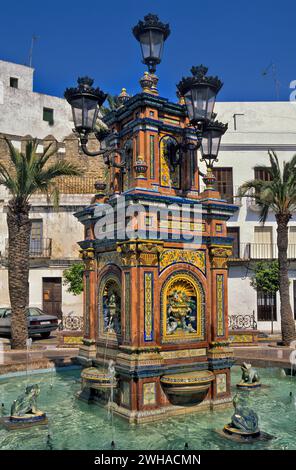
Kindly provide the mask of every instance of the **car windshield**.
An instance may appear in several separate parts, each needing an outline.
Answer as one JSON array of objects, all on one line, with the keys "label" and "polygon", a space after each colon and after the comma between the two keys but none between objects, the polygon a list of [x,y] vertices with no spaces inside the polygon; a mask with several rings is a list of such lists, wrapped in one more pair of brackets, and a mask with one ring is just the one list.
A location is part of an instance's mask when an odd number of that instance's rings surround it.
[{"label": "car windshield", "polygon": [[[46,314],[40,310],[41,309],[34,307],[36,308],[28,308],[26,311],[27,316],[32,317],[37,316],[41,316]],[[11,309],[9,308],[0,308],[0,318],[5,315],[6,317],[11,316]]]},{"label": "car windshield", "polygon": [[3,317],[4,313],[6,312],[7,308],[0,308],[0,318]]},{"label": "car windshield", "polygon": [[30,308],[28,309],[27,310],[27,316],[33,317],[34,316],[40,316],[45,314],[38,308]]}]

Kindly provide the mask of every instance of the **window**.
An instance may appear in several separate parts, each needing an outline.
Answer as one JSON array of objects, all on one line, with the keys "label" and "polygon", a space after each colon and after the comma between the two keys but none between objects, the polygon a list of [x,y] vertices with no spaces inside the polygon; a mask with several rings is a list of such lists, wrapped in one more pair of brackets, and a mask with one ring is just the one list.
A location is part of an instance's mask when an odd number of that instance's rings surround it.
[{"label": "window", "polygon": [[51,125],[55,124],[54,123],[54,111],[53,109],[44,107],[43,110],[43,120],[47,122]]},{"label": "window", "polygon": [[214,168],[213,171],[214,175],[216,178],[216,182],[215,184],[217,189],[220,193],[222,198],[226,200],[227,202],[232,203],[233,201],[233,173],[232,168]]},{"label": "window", "polygon": [[271,259],[275,258],[276,253],[275,252],[275,247],[272,242],[272,227],[261,226],[254,228],[254,242],[251,246],[251,257],[254,259]]},{"label": "window", "polygon": [[254,175],[255,179],[257,179],[265,181],[269,181],[271,180],[271,176],[268,171],[264,168],[260,167],[255,167],[254,170]]},{"label": "window", "polygon": [[289,230],[289,236],[288,243],[289,241],[288,248],[288,258],[291,259],[296,259],[296,226],[291,226]]},{"label": "window", "polygon": [[18,78],[12,77],[10,77],[10,87],[15,88],[17,89],[18,87]]},{"label": "window", "polygon": [[227,227],[227,236],[233,238],[232,247],[233,252],[232,253],[232,258],[239,259],[240,257],[240,245],[239,236],[240,234],[239,229],[240,231],[239,227]]},{"label": "window", "polygon": [[42,254],[43,230],[43,221],[41,220],[32,220],[31,232],[30,239],[30,256],[39,256]]},{"label": "window", "polygon": [[262,291],[257,291],[257,311],[258,321],[276,321],[277,319],[276,302],[276,294],[267,293]]}]

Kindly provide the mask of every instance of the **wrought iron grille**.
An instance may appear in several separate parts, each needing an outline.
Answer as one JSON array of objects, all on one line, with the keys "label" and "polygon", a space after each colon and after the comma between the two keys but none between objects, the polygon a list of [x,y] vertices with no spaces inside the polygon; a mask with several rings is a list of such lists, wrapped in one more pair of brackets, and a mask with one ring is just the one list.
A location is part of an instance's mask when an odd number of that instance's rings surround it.
[{"label": "wrought iron grille", "polygon": [[63,317],[63,318],[59,326],[59,329],[65,331],[82,331],[83,329],[83,317],[70,315]]},{"label": "wrought iron grille", "polygon": [[250,329],[257,330],[257,322],[255,318],[255,312],[252,313],[254,314],[246,315],[241,314],[235,315],[229,315],[228,320],[228,325],[230,330],[239,330]]}]

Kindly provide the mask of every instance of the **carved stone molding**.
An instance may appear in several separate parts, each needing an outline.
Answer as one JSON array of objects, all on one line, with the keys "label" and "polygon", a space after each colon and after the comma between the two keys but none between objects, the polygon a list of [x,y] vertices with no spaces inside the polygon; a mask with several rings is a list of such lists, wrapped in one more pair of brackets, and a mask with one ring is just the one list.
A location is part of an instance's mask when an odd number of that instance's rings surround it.
[{"label": "carved stone molding", "polygon": [[212,268],[217,269],[227,269],[227,261],[230,256],[231,256],[232,252],[232,247],[228,246],[210,246],[210,254],[211,264]]},{"label": "carved stone molding", "polygon": [[159,262],[159,256],[163,249],[163,242],[159,241],[142,240],[132,240],[125,242],[121,242],[117,244],[117,250],[120,255],[123,266],[158,266]]}]

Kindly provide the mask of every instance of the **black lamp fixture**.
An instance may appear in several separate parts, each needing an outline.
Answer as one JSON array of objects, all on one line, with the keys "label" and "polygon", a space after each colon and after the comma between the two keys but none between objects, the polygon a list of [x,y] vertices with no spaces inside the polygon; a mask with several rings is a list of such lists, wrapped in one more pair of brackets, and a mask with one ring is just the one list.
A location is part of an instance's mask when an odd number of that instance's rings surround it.
[{"label": "black lamp fixture", "polygon": [[162,54],[164,43],[170,33],[169,24],[165,24],[160,21],[157,15],[150,13],[144,17],[144,21],[139,21],[132,31],[135,37],[140,43],[142,53],[143,61],[148,67],[149,73],[154,74],[156,70],[156,67],[161,61]]},{"label": "black lamp fixture", "polygon": [[69,104],[71,105],[75,129],[80,134],[86,135],[94,129],[98,114],[99,108],[103,103],[107,96],[103,91],[98,88],[93,88],[93,79],[86,77],[82,77],[77,79],[78,86],[75,88],[67,88],[64,95]]},{"label": "black lamp fixture", "polygon": [[[191,67],[192,77],[183,77],[177,86],[179,95],[184,98],[189,121],[189,129],[184,130],[181,143],[170,141],[167,150],[168,156],[173,166],[181,164],[183,152],[195,150],[201,147],[202,160],[206,162],[207,169],[212,169],[218,155],[222,135],[227,131],[227,125],[214,121],[215,115],[213,111],[217,95],[223,84],[217,76],[207,76],[208,68],[201,65]],[[83,152],[89,156],[103,155],[104,161],[108,166],[119,168],[124,172],[126,164],[127,152],[125,148],[121,149],[118,146],[118,140],[115,132],[111,130],[106,126],[96,130],[96,123],[100,109],[107,96],[100,88],[93,88],[93,79],[86,77],[78,78],[78,87],[66,89],[64,96],[72,108],[75,131],[79,136]],[[133,28],[133,34],[140,43],[144,62],[147,66],[152,79],[158,80],[155,75],[156,67],[161,61],[164,43],[170,33],[169,25],[161,22],[156,14],[149,14]],[[89,133],[94,133],[100,144],[100,150],[94,152],[87,149]],[[192,140],[190,127],[194,129],[198,142]],[[115,156],[120,155],[119,163]],[[122,104],[126,104],[127,99]],[[107,143],[112,141],[112,145]]]},{"label": "black lamp fixture", "polygon": [[217,76],[207,76],[208,68],[202,65],[198,66],[193,66],[191,69],[192,77],[183,77],[177,86],[178,92],[178,96],[184,98],[187,113],[189,120],[189,126],[194,128],[197,139],[197,144],[191,143],[187,136],[189,132],[183,131],[182,141],[176,145],[174,149],[170,148],[171,162],[176,162],[175,154],[179,153],[179,163],[184,152],[191,150],[196,150],[201,147],[202,159],[206,164],[208,170],[213,168],[213,164],[217,159],[222,135],[226,132],[228,126],[219,122],[214,120],[216,116],[214,109],[217,94],[221,88],[223,84]]},{"label": "black lamp fixture", "polygon": [[208,68],[202,65],[198,66],[193,66],[191,69],[192,77],[183,77],[177,86],[180,95],[184,97],[190,124],[193,126],[205,125],[207,122],[211,121],[217,94],[223,85],[218,77],[206,76]]},{"label": "black lamp fixture", "polygon": [[213,168],[214,162],[217,162],[221,139],[228,127],[228,124],[224,124],[218,121],[213,121],[208,123],[202,134],[201,147],[201,152],[202,156],[201,161],[205,161],[207,165],[207,168]]},{"label": "black lamp fixture", "polygon": [[[96,126],[99,110],[107,96],[105,93],[98,88],[93,88],[93,79],[86,77],[78,78],[78,87],[66,89],[64,95],[72,109],[75,131],[79,136],[83,152],[87,155],[92,157],[100,155],[103,155],[104,161],[108,166],[120,168],[124,173],[126,164],[127,152],[125,148],[123,149],[118,148],[118,140],[116,137],[116,132],[111,131],[108,127],[97,130]],[[140,21],[133,29],[133,34],[140,43],[143,57],[143,61],[148,67],[150,73],[154,74],[156,67],[161,61],[164,42],[170,34],[170,30],[169,25],[161,22],[157,15],[149,14],[144,17],[144,21]],[[87,147],[89,135],[92,132],[100,143],[100,150],[96,151],[90,151]],[[113,145],[108,145],[108,137],[113,141]],[[120,163],[115,157],[116,153],[120,155]],[[123,107],[128,99],[128,98],[122,101]],[[157,76],[153,77],[157,80]]]}]

